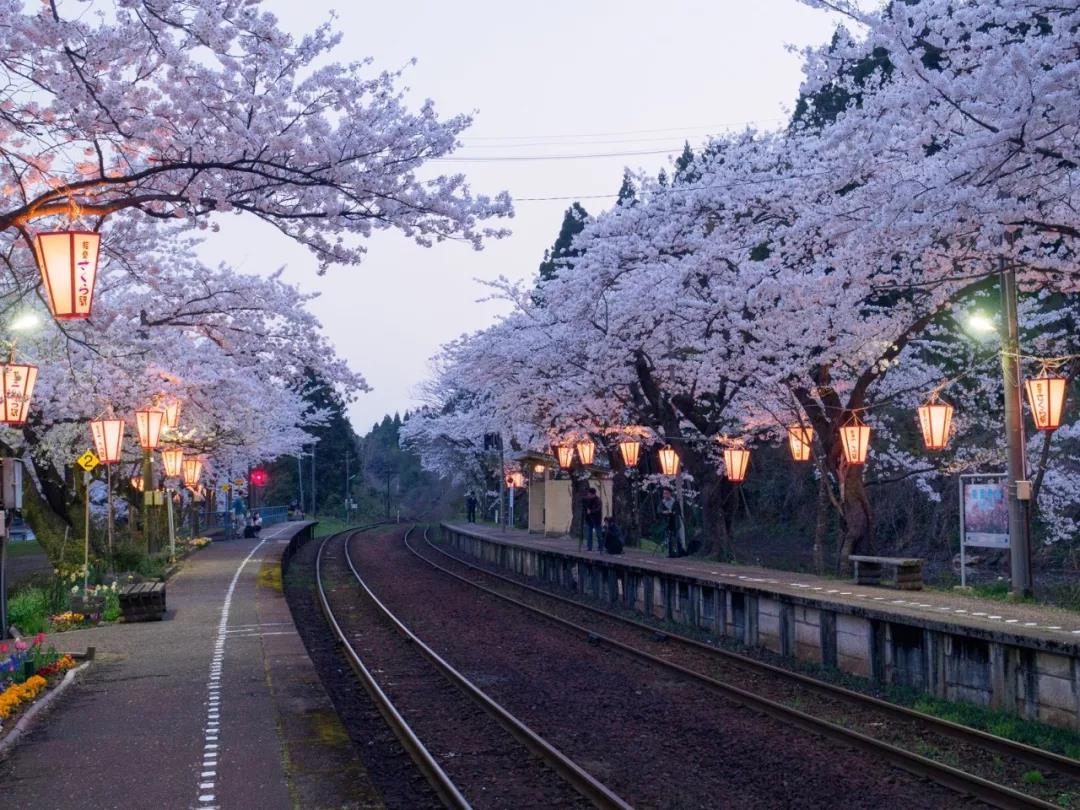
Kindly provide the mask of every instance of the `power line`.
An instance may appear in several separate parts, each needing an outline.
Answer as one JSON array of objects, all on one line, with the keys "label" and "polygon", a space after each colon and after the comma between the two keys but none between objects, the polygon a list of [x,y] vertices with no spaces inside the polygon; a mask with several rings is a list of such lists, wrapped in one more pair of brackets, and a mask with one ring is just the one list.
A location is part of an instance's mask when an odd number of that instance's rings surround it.
[{"label": "power line", "polygon": [[777,118],[749,120],[708,125],[629,130],[594,133],[583,133],[539,135],[473,136],[462,140],[467,141],[515,140],[607,137],[614,137],[628,135],[667,132],[700,131],[706,133],[722,130],[730,127],[769,122],[786,121],[786,116]]},{"label": "power line", "polygon": [[595,153],[534,155],[489,155],[470,157],[458,157],[436,158],[428,161],[432,163],[461,162],[508,162],[587,159],[652,155],[671,154],[682,149],[681,145],[673,149],[649,150]]}]

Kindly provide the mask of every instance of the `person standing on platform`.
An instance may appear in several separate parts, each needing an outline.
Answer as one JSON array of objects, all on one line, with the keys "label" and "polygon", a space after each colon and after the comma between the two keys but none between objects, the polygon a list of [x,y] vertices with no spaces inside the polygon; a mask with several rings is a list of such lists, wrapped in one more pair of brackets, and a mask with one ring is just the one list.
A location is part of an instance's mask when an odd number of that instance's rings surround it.
[{"label": "person standing on platform", "polygon": [[608,554],[617,555],[623,553],[624,544],[621,530],[613,516],[608,516],[604,522],[603,540],[605,549]]},{"label": "person standing on platform", "polygon": [[679,522],[680,518],[678,504],[673,492],[670,488],[664,487],[662,491],[660,514],[664,525],[665,537],[669,558],[679,557],[684,555],[679,539]]},{"label": "person standing on platform", "polygon": [[602,517],[602,502],[595,488],[590,487],[582,500],[585,536],[587,550],[591,552],[593,548],[593,538],[595,534],[598,551],[603,551],[603,543],[601,535]]},{"label": "person standing on platform", "polygon": [[478,501],[474,493],[470,490],[467,494],[466,499],[467,517],[467,521],[475,524]]}]

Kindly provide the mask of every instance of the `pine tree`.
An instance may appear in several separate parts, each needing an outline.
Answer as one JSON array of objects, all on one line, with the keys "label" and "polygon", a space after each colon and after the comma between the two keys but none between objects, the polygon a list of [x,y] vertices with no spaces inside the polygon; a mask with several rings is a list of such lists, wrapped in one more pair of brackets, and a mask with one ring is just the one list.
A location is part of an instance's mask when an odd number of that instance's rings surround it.
[{"label": "pine tree", "polygon": [[574,237],[582,231],[589,216],[586,210],[578,203],[574,202],[565,212],[559,234],[552,248],[545,252],[544,260],[539,267],[539,273],[542,281],[550,280],[558,274],[558,267],[562,260],[579,256],[580,252],[572,247]]},{"label": "pine tree", "polygon": [[637,191],[630,173],[629,169],[624,169],[622,183],[618,193],[617,205],[622,206],[631,206],[637,203]]}]

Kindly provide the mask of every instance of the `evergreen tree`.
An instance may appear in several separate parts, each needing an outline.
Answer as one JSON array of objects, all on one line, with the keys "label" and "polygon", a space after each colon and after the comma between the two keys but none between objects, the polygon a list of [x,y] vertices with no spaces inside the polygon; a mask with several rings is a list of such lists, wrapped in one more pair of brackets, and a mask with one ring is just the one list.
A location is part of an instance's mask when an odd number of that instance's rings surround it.
[{"label": "evergreen tree", "polygon": [[622,183],[618,193],[617,205],[622,206],[630,206],[636,204],[637,200],[637,191],[632,179],[629,169],[624,169]]},{"label": "evergreen tree", "polygon": [[543,262],[539,265],[539,273],[542,281],[549,280],[557,275],[558,267],[560,261],[580,255],[572,246],[574,237],[583,230],[588,216],[587,212],[579,203],[574,202],[565,212],[558,236],[552,248],[546,251]]}]

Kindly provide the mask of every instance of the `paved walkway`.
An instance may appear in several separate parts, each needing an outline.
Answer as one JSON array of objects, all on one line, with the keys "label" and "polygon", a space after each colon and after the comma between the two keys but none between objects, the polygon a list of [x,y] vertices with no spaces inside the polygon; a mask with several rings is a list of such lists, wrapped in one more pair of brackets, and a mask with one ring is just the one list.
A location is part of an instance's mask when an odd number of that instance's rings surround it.
[{"label": "paved walkway", "polygon": [[733,565],[700,558],[670,558],[628,547],[622,556],[601,555],[597,552],[579,551],[577,539],[569,537],[546,537],[521,530],[504,531],[497,527],[481,524],[447,523],[457,531],[470,532],[499,542],[546,549],[564,554],[680,574],[723,584],[736,584],[747,589],[789,594],[808,601],[845,605],[857,612],[889,614],[910,618],[921,624],[942,624],[965,628],[971,635],[1008,636],[1031,646],[1080,654],[1080,613],[1048,606],[984,598],[953,591],[902,591],[885,587],[856,586],[850,581],[752,566]]},{"label": "paved walkway", "polygon": [[[311,787],[310,770],[296,767],[305,757],[293,756],[293,746],[319,745],[319,736],[328,740],[328,760],[353,776],[362,775],[362,767],[334,741],[345,738],[299,638],[281,592],[278,562],[285,543],[306,523],[285,523],[263,529],[262,539],[216,543],[196,553],[168,584],[168,612],[163,622],[107,626],[50,637],[56,647],[74,651],[95,645],[99,657],[85,679],[0,767],[4,806],[32,808],[239,808],[346,807],[373,806],[374,802],[349,800],[340,796],[307,800],[302,793]],[[318,733],[305,734],[310,716],[320,717]]]}]

